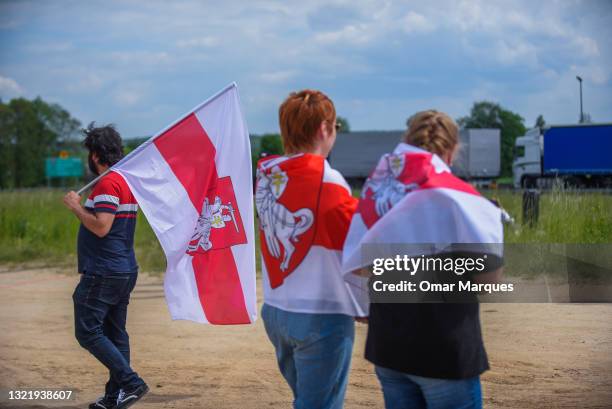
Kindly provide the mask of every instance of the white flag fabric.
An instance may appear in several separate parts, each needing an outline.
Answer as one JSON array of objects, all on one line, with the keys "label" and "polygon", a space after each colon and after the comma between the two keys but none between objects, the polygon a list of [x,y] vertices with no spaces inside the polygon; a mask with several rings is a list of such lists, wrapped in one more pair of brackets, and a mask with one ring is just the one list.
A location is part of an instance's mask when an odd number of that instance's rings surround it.
[{"label": "white flag fabric", "polygon": [[408,144],[400,143],[392,154],[384,154],[363,187],[357,211],[353,216],[343,251],[343,271],[347,274],[372,264],[374,258],[394,257],[400,247],[405,252],[412,252],[407,256],[430,255],[442,252],[447,248],[459,250],[458,244],[466,244],[465,250],[469,251],[477,248],[482,252],[502,256],[503,231],[501,210],[487,199],[483,197],[469,184],[452,175],[449,167],[436,155]]},{"label": "white flag fabric", "polygon": [[242,324],[255,322],[256,316],[256,292],[251,154],[248,130],[241,111],[237,86],[233,83],[138,148],[112,168],[124,177],[158,239],[168,261],[164,282],[165,295],[172,318],[215,324]]}]

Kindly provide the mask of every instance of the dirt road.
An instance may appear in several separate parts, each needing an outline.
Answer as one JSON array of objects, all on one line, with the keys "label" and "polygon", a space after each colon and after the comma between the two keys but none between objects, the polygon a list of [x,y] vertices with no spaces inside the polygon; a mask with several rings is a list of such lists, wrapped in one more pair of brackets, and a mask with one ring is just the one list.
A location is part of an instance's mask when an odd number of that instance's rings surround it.
[{"label": "dirt road", "polygon": [[[151,385],[151,392],[136,408],[288,408],[292,405],[290,392],[276,367],[273,349],[267,338],[261,320],[252,326],[216,327],[170,320],[163,295],[160,278],[141,274],[130,305],[128,327],[131,337],[134,369]],[[612,304],[585,305],[553,304],[485,304],[481,306],[485,341],[492,369],[482,377],[485,408],[612,408]],[[73,335],[71,294],[78,280],[78,276],[47,269],[12,271],[0,268],[0,390],[27,388],[75,390],[76,399],[66,402],[46,403],[39,401],[0,403],[0,407],[30,408],[82,408],[101,393],[107,375],[105,369],[78,345]],[[359,323],[345,408],[383,408],[382,396],[371,365],[362,358],[366,327]]]}]

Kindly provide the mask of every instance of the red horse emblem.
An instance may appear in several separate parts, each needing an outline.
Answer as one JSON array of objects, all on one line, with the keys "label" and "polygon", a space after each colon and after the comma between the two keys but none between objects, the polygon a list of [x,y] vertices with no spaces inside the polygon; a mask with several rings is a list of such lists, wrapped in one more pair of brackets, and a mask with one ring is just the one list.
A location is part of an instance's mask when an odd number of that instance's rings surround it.
[{"label": "red horse emblem", "polygon": [[[261,249],[268,271],[271,287],[275,288],[281,285],[285,278],[303,261],[313,241],[315,232],[314,224],[319,192],[322,181],[323,161],[319,172],[299,172],[299,182],[292,182],[291,169],[292,161],[280,161],[276,158],[262,164],[258,170],[255,200],[260,222]],[[309,192],[318,192],[313,195]]]}]

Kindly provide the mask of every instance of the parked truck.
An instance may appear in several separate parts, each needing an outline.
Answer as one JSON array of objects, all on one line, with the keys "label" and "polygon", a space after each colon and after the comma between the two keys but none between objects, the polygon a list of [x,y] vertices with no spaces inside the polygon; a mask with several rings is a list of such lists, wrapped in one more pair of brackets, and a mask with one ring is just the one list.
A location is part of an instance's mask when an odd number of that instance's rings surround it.
[{"label": "parked truck", "polygon": [[459,150],[452,166],[453,173],[459,177],[470,181],[476,184],[487,183],[500,176],[500,152],[501,142],[499,129],[469,129],[461,129],[459,136]]},{"label": "parked truck", "polygon": [[515,146],[515,158],[513,163],[514,183],[515,188],[546,188],[552,186],[555,180],[561,181],[565,186],[597,188],[612,188],[612,123],[600,124],[558,125],[542,128],[534,128],[530,130],[523,136],[516,139]]},{"label": "parked truck", "polygon": [[385,153],[392,152],[402,138],[404,131],[398,130],[396,131],[356,131],[338,134],[333,148],[328,159],[331,165],[336,169],[341,172],[350,184],[354,186],[360,186],[377,164],[381,156]]},{"label": "parked truck", "polygon": [[[329,160],[332,166],[341,172],[352,185],[359,186],[369,175],[376,165],[381,155],[392,151],[401,140],[406,131],[361,131],[338,134],[335,145],[330,155]],[[452,170],[460,177],[478,184],[483,181],[489,182],[500,175],[500,129],[461,129],[460,134],[460,149]]]}]

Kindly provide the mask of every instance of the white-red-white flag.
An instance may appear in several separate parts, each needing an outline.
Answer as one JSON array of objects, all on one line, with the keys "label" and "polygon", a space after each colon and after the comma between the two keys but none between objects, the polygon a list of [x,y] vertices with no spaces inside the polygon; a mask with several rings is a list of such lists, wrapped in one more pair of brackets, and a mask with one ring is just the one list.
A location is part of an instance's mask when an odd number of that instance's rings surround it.
[{"label": "white-red-white flag", "polygon": [[164,283],[166,298],[172,318],[215,324],[242,324],[255,322],[256,316],[256,292],[251,154],[248,131],[240,107],[237,85],[233,83],[148,141],[112,168],[125,178],[157,237],[167,258],[167,268]]},{"label": "white-red-white flag", "polygon": [[401,142],[392,153],[383,155],[363,187],[358,207],[352,219],[343,250],[342,268],[346,274],[372,264],[374,258],[391,258],[396,255],[399,247],[404,246],[402,251],[409,256],[434,254],[450,248],[461,249],[460,244],[465,244],[464,250],[477,250],[502,256],[503,230],[501,210],[481,195],[474,187],[452,175],[450,168],[437,155]]}]

